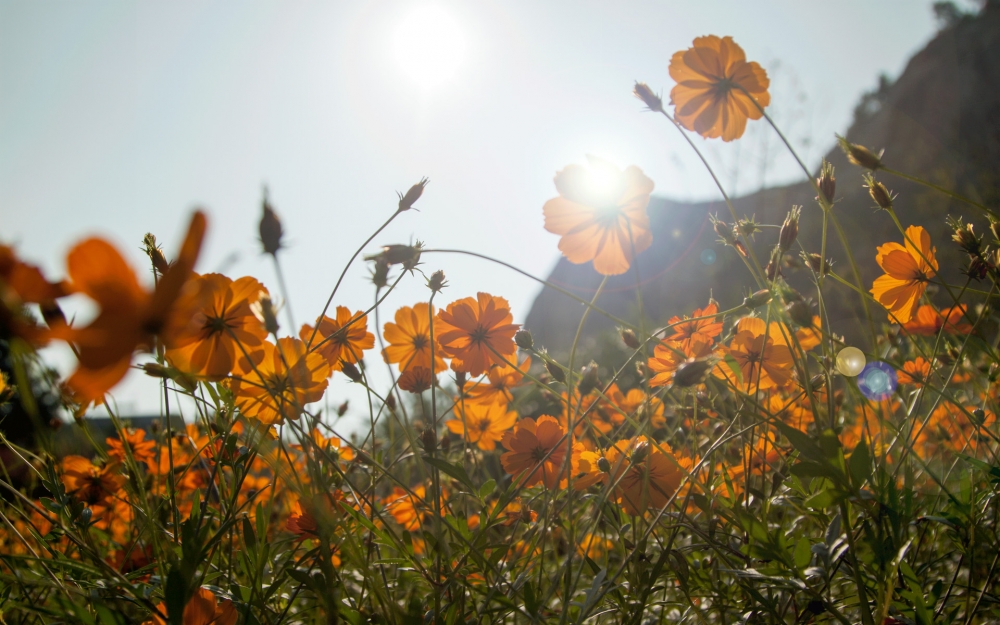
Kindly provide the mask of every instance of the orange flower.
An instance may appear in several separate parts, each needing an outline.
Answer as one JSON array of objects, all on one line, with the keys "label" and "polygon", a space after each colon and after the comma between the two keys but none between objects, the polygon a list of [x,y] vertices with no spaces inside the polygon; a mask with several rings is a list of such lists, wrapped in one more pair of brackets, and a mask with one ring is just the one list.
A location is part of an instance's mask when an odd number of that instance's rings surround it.
[{"label": "orange flower", "polygon": [[465,372],[474,377],[484,374],[493,364],[504,365],[506,360],[515,360],[517,348],[512,338],[520,326],[513,322],[507,300],[480,292],[476,298],[468,297],[452,302],[446,309],[439,312],[437,317],[441,327],[439,340],[443,353],[453,359],[452,368]]},{"label": "orange flower", "polygon": [[[418,303],[411,307],[402,307],[395,312],[395,323],[387,322],[384,326],[384,338],[389,344],[383,352],[387,363],[398,363],[401,372],[413,367],[421,367],[431,370],[431,349],[430,337],[431,317],[435,315],[433,309],[428,312],[428,303]],[[434,373],[445,369],[445,364],[441,355],[439,322],[434,318]]]},{"label": "orange flower", "polygon": [[192,279],[200,294],[197,309],[177,336],[173,338],[166,356],[173,366],[184,372],[204,376],[211,380],[218,380],[228,375],[234,368],[238,359],[245,354],[259,350],[267,335],[267,331],[251,310],[251,306],[268,293],[261,283],[251,277],[244,277],[235,281],[221,274],[206,274]]},{"label": "orange flower", "polygon": [[616,499],[628,514],[639,515],[648,508],[659,509],[666,505],[679,486],[683,476],[677,461],[666,444],[651,441],[644,436],[640,436],[632,440],[621,440],[607,451],[606,457],[611,469],[611,481],[616,484],[614,491]]},{"label": "orange flower", "polygon": [[716,337],[721,334],[723,327],[722,321],[717,318],[711,318],[694,321],[684,321],[688,319],[696,319],[716,314],[718,310],[717,304],[713,300],[704,309],[696,309],[691,316],[683,318],[676,316],[669,319],[667,325],[673,327],[673,334],[662,341],[679,344],[689,356],[695,351],[695,344],[702,344],[711,345]]},{"label": "orange flower", "polygon": [[920,305],[913,319],[903,324],[902,329],[913,335],[930,336],[936,335],[943,327],[948,334],[967,334],[972,331],[973,326],[965,321],[966,307],[963,303],[958,305],[938,311],[931,305]]},{"label": "orange flower", "polygon": [[510,389],[521,384],[523,380],[523,375],[530,369],[531,361],[530,357],[526,357],[522,363],[516,368],[507,364],[499,365],[493,365],[487,372],[487,382],[479,382],[466,389],[467,400],[484,404],[501,403],[508,403],[514,400]]},{"label": "orange flower", "polygon": [[[212,592],[205,588],[199,588],[190,599],[183,610],[182,619],[182,625],[236,625],[238,618],[238,613],[234,604],[231,600],[225,600],[220,603]],[[143,625],[166,625],[166,621],[154,614],[153,619]],[[166,603],[160,603],[158,607],[159,612],[163,614],[167,613]]]},{"label": "orange flower", "polygon": [[897,377],[899,384],[908,384],[921,385],[928,380],[931,372],[931,363],[922,357],[918,357],[914,360],[905,362],[902,370],[898,371]]},{"label": "orange flower", "polygon": [[[433,511],[433,502],[428,500],[425,486],[421,485],[412,488],[412,495],[400,487],[394,487],[392,492],[385,500],[387,510],[391,513],[395,521],[404,528],[411,531],[419,529],[421,522],[430,516]],[[442,494],[439,504],[443,512],[445,508],[446,495]]]},{"label": "orange flower", "polygon": [[233,380],[232,386],[236,405],[245,417],[254,417],[265,424],[275,424],[283,422],[284,418],[297,420],[305,405],[320,400],[326,389],[331,372],[329,363],[317,352],[308,353],[302,341],[290,337],[279,339],[277,346],[267,342],[263,343],[261,351],[241,359],[238,364],[241,377]]},{"label": "orange flower", "polygon": [[367,318],[361,310],[352,314],[348,308],[339,305],[336,310],[336,319],[324,316],[319,320],[317,334],[322,340],[313,339],[314,327],[307,324],[302,325],[299,338],[311,345],[311,350],[318,350],[330,364],[334,371],[341,370],[341,362],[356,363],[360,361],[364,351],[374,346],[374,335],[367,330]]},{"label": "orange flower", "polygon": [[43,345],[48,339],[43,329],[37,326],[34,318],[24,312],[23,305],[30,303],[41,304],[44,312],[45,308],[53,305],[55,300],[68,294],[70,288],[64,283],[51,283],[46,280],[40,270],[35,266],[22,262],[11,247],[0,244],[0,326],[3,337],[18,336],[36,345]]},{"label": "orange flower", "polygon": [[772,322],[765,331],[765,322],[759,318],[745,317],[737,322],[736,332],[729,346],[723,348],[724,353],[733,360],[739,369],[742,380],[738,381],[727,362],[720,362],[715,371],[716,375],[728,380],[748,393],[784,385],[790,380],[793,372],[793,361],[792,354],[777,324]]},{"label": "orange flower", "polygon": [[486,451],[493,451],[496,447],[496,442],[502,439],[505,432],[513,427],[517,418],[517,412],[507,410],[506,402],[488,404],[476,402],[461,402],[454,407],[458,418],[444,422],[452,433],[463,435],[467,442],[477,444],[480,449]]},{"label": "orange flower", "polygon": [[889,242],[879,247],[876,260],[886,274],[876,279],[871,290],[875,299],[889,311],[891,320],[897,323],[905,324],[911,320],[917,310],[920,298],[926,289],[927,281],[935,275],[938,268],[935,256],[936,250],[931,244],[929,234],[921,226],[911,226],[906,229],[905,246],[894,242]]},{"label": "orange flower", "polygon": [[400,389],[416,394],[421,393],[431,388],[436,382],[435,376],[431,374],[430,370],[424,367],[410,367],[403,371],[398,380],[398,385]]},{"label": "orange flower", "polygon": [[151,348],[155,337],[162,335],[170,336],[186,318],[186,313],[176,305],[183,287],[190,277],[201,246],[206,224],[204,214],[195,212],[177,259],[158,282],[153,293],[145,291],[139,284],[133,270],[114,247],[103,239],[93,238],[76,245],[67,256],[68,273],[74,289],[87,295],[99,305],[100,313],[86,328],[68,328],[57,336],[77,345],[80,365],[66,383],[82,403],[97,401],[126,375],[136,348]]},{"label": "orange flower", "polygon": [[769,80],[764,69],[755,62],[747,62],[744,51],[729,37],[721,38],[711,35],[696,38],[691,48],[677,52],[671,58],[669,69],[670,75],[678,83],[670,92],[671,102],[675,107],[675,117],[681,125],[707,138],[721,138],[728,142],[743,136],[748,119],[761,119],[762,109],[770,104]]},{"label": "orange flower", "polygon": [[546,202],[543,208],[546,230],[561,236],[558,248],[571,263],[580,264],[592,261],[595,270],[602,275],[619,275],[628,270],[635,255],[647,249],[653,241],[646,210],[654,184],[638,167],[630,166],[623,172],[610,163],[590,158],[591,171],[579,165],[570,165],[557,174],[554,181],[560,196]]},{"label": "orange flower", "polygon": [[113,438],[107,438],[106,443],[109,448],[107,452],[109,457],[118,461],[124,463],[126,458],[125,447],[126,442],[135,461],[151,464],[156,455],[156,442],[152,440],[145,440],[145,431],[141,429],[127,428],[124,431],[125,439]]},{"label": "orange flower", "polygon": [[67,493],[76,499],[91,506],[106,508],[110,507],[115,497],[126,481],[120,471],[121,465],[115,462],[97,466],[90,460],[81,456],[71,455],[63,458],[61,480]]},{"label": "orange flower", "polygon": [[680,365],[690,360],[704,358],[713,353],[711,342],[700,342],[692,339],[687,347],[682,344],[669,341],[661,341],[655,346],[653,356],[647,360],[648,369],[656,374],[650,380],[649,384],[653,387],[665,386],[671,383],[675,372]]},{"label": "orange flower", "polygon": [[517,480],[522,477],[521,486],[530,487],[543,482],[548,488],[555,488],[559,485],[562,475],[565,471],[563,465],[570,450],[565,430],[554,417],[545,415],[536,420],[529,418],[519,420],[512,431],[506,432],[501,440],[501,444],[509,451],[500,456],[503,469]]},{"label": "orange flower", "polygon": [[[351,447],[343,445],[343,441],[337,436],[326,437],[318,428],[314,428],[310,433],[309,438],[317,448],[334,459],[339,461],[348,462],[354,459],[355,455],[354,451]],[[303,445],[293,445],[296,449],[303,450]]]},{"label": "orange flower", "polygon": [[591,533],[586,533],[577,546],[577,552],[580,557],[585,556],[596,561],[602,559],[607,552],[614,550],[615,544],[612,540]]}]

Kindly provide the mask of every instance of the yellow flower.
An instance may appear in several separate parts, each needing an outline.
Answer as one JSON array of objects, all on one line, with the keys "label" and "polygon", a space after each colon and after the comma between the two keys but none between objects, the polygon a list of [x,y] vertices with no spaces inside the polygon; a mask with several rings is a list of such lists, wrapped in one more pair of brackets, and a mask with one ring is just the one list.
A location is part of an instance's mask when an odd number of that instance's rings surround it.
[{"label": "yellow flower", "polygon": [[233,380],[232,386],[236,405],[244,416],[255,418],[265,424],[275,424],[283,422],[284,418],[297,420],[305,405],[320,400],[326,389],[331,370],[329,363],[317,352],[308,353],[302,341],[290,337],[279,339],[277,346],[264,342],[261,351],[240,360],[239,365],[241,376]]},{"label": "yellow flower", "polygon": [[477,444],[480,449],[486,451],[493,451],[496,447],[496,442],[502,438],[505,432],[513,427],[517,419],[517,412],[507,410],[506,402],[486,404],[477,402],[461,402],[454,407],[458,418],[444,422],[452,433],[464,435],[466,442]]},{"label": "yellow flower", "polygon": [[[341,370],[342,362],[355,363],[360,362],[364,351],[374,346],[374,335],[367,330],[367,317],[360,311],[353,313],[346,307],[338,306],[336,310],[336,320],[324,315],[318,322],[318,329],[305,323],[300,330],[300,338],[309,344],[311,340],[311,349],[316,350],[326,358],[334,371]],[[315,331],[316,337],[312,337]]]}]

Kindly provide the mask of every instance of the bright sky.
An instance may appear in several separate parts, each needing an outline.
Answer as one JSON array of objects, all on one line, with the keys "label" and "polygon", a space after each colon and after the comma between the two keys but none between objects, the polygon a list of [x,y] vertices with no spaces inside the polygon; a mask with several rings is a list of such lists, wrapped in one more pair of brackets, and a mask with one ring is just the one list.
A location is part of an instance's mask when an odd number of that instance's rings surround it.
[{"label": "bright sky", "polygon": [[[668,58],[701,34],[731,35],[772,76],[773,113],[802,149],[811,166],[849,124],[854,104],[883,71],[894,77],[936,30],[929,0],[846,0],[826,2],[720,0],[653,2],[494,0],[472,3],[429,0],[332,2],[0,2],[0,239],[18,244],[22,254],[61,278],[67,248],[87,233],[111,237],[138,267],[147,267],[138,247],[145,231],[154,232],[173,255],[192,206],[205,206],[210,214],[209,238],[198,269],[256,276],[277,293],[274,268],[260,256],[256,233],[262,185],[267,184],[290,245],[281,257],[297,323],[317,315],[347,258],[395,210],[396,196],[425,175],[432,179],[416,211],[401,215],[374,243],[424,241],[432,248],[465,248],[496,256],[543,277],[558,259],[557,238],[543,230],[541,205],[555,193],[551,177],[562,167],[594,154],[624,165],[636,164],[657,183],[655,193],[677,199],[714,198],[715,190],[677,134],[630,95],[633,80],[644,80],[668,99]],[[737,195],[767,184],[795,179],[798,173],[763,127],[751,127],[743,141],[730,145],[707,142],[707,151]],[[535,283],[484,262],[455,256],[425,255],[426,270],[444,269],[449,281],[442,303],[483,290],[508,298],[518,321],[525,316],[538,289]],[[114,392],[124,414],[157,412],[159,403],[155,382],[134,374]],[[367,308],[374,294],[363,263],[353,266],[334,304]],[[421,278],[391,294],[385,312],[427,298]],[[332,406],[349,396],[357,419],[365,397],[337,378],[328,394]],[[368,364],[382,376],[381,358],[372,354]]]}]

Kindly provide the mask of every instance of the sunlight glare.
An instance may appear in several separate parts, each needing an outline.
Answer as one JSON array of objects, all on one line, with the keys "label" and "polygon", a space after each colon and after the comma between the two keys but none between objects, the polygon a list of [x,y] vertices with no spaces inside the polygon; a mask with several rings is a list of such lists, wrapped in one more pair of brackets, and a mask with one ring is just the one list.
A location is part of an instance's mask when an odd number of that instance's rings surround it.
[{"label": "sunlight glare", "polygon": [[425,87],[432,87],[444,82],[453,76],[462,63],[465,50],[465,39],[459,24],[451,15],[441,8],[433,5],[429,5],[417,9],[406,15],[396,29],[393,46],[394,56],[401,70],[412,80]]}]

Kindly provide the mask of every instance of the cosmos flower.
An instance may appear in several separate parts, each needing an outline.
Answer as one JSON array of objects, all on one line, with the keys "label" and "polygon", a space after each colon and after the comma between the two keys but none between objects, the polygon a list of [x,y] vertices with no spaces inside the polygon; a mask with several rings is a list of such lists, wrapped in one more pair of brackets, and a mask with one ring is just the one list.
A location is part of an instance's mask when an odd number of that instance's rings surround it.
[{"label": "cosmos flower", "polygon": [[934,276],[938,268],[935,256],[936,250],[931,244],[929,235],[923,227],[911,226],[906,229],[905,246],[891,241],[879,246],[876,260],[886,274],[875,279],[871,292],[875,299],[889,311],[891,319],[896,323],[905,324],[913,318],[917,310],[920,298],[926,289],[928,280]]},{"label": "cosmos flower", "polygon": [[508,451],[501,456],[501,463],[506,472],[513,475],[513,479],[522,486],[530,487],[543,482],[548,488],[556,488],[561,480],[567,455],[570,451],[568,441],[565,437],[566,431],[554,417],[544,415],[535,420],[530,418],[523,418],[516,423],[514,429],[505,433],[500,442]]},{"label": "cosmos flower", "polygon": [[513,427],[518,417],[516,412],[507,410],[507,402],[499,403],[461,402],[454,407],[457,418],[444,422],[448,429],[453,433],[464,436],[467,442],[476,444],[482,451],[493,451],[496,447],[496,442],[502,439],[505,432]]},{"label": "cosmos flower", "polygon": [[277,345],[265,342],[260,351],[240,359],[238,366],[239,376],[232,381],[232,388],[235,398],[234,402],[244,416],[255,418],[265,424],[280,424],[285,418],[297,420],[305,405],[320,400],[326,389],[331,372],[330,365],[319,353],[307,351],[304,343],[296,338],[280,338]]},{"label": "cosmos flower", "polygon": [[476,298],[468,297],[452,302],[436,316],[441,323],[439,339],[442,352],[453,359],[452,368],[458,371],[463,371],[474,377],[487,372],[492,365],[504,365],[506,360],[515,360],[517,347],[512,338],[519,328],[513,321],[508,302],[503,298],[480,292]]},{"label": "cosmos flower", "polygon": [[318,327],[315,331],[316,337],[313,339],[314,327],[305,323],[300,330],[300,338],[325,357],[334,371],[340,370],[343,362],[355,364],[362,359],[363,352],[374,347],[374,336],[367,328],[367,317],[360,311],[353,313],[346,307],[337,306],[335,319],[325,316],[318,321]]},{"label": "cosmos flower", "polygon": [[546,202],[543,208],[546,230],[561,236],[558,248],[571,263],[580,264],[593,261],[594,270],[603,275],[617,275],[627,272],[635,255],[648,248],[653,241],[646,210],[654,184],[638,167],[630,166],[623,172],[609,163],[591,158],[591,170],[579,165],[569,165],[557,174],[554,181],[560,196]]},{"label": "cosmos flower", "polygon": [[679,464],[674,458],[670,449],[665,443],[657,443],[648,439],[644,435],[631,440],[620,440],[606,452],[606,459],[610,466],[611,480],[615,484],[614,496],[628,514],[635,515],[642,514],[647,508],[658,509],[666,505],[670,498],[676,491],[683,477]]},{"label": "cosmos flower", "polygon": [[[431,348],[430,337],[431,319],[434,315],[434,309],[428,310],[428,303],[418,303],[411,307],[403,306],[395,312],[395,323],[387,322],[384,326],[384,339],[389,344],[383,351],[386,362],[399,365],[400,371],[404,371],[412,367],[421,367],[431,370]],[[441,354],[439,322],[434,318],[434,373],[445,369],[445,364]]]},{"label": "cosmos flower", "polygon": [[744,134],[747,121],[759,119],[763,116],[761,109],[770,105],[769,80],[764,69],[755,62],[747,62],[744,51],[729,37],[720,38],[710,35],[696,38],[691,48],[677,52],[672,56],[669,67],[670,76],[678,83],[670,92],[671,103],[675,108],[675,117],[680,124],[706,138],[721,138],[728,142],[739,138]]}]

